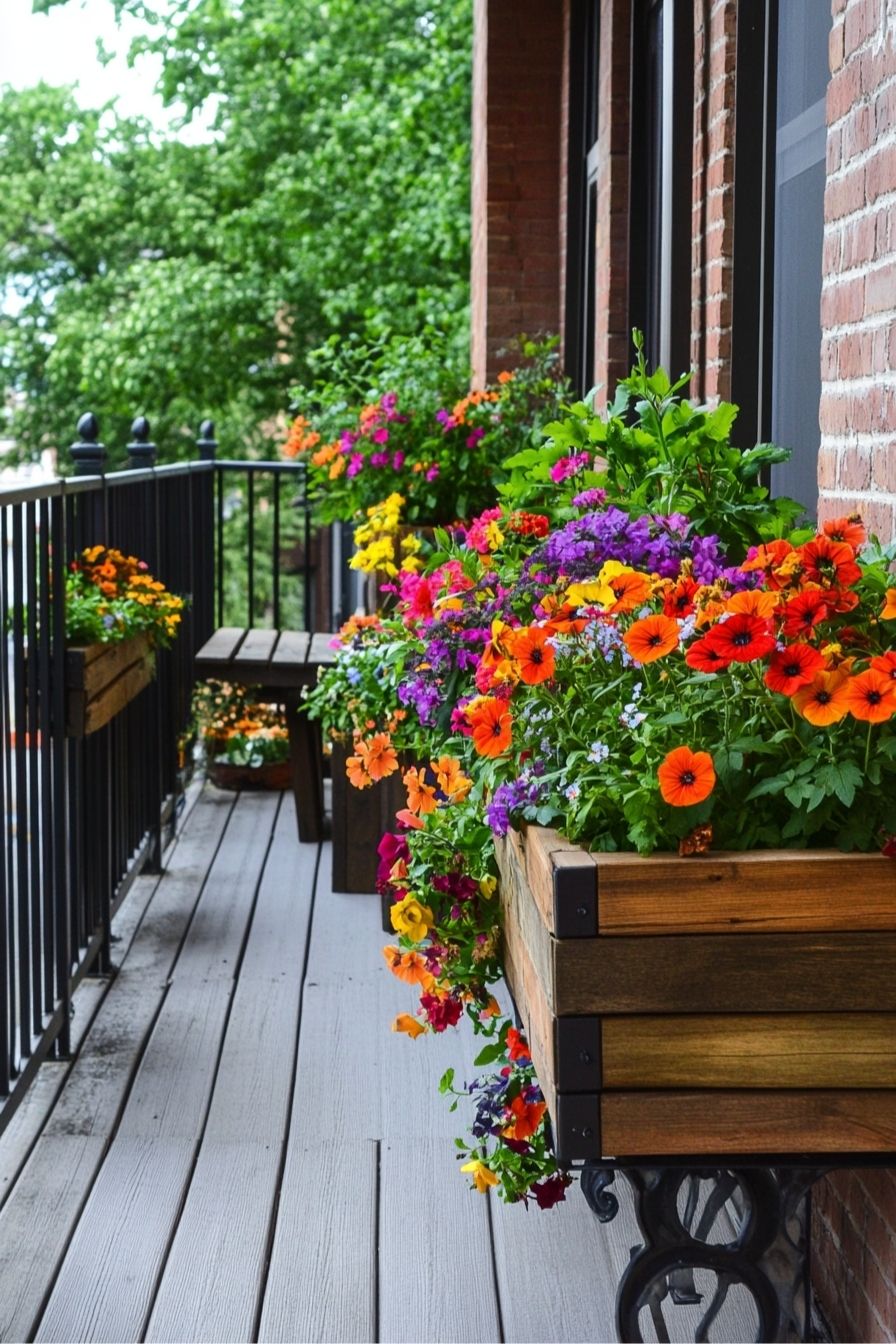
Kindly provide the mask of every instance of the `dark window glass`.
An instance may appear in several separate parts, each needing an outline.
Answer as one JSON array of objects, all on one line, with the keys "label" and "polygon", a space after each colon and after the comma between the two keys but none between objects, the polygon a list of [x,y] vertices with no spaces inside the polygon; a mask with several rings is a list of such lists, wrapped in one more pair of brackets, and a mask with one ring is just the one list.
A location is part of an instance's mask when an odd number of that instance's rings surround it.
[{"label": "dark window glass", "polygon": [[820,364],[821,324],[820,320],[826,144],[825,93],[828,76],[828,36],[831,24],[830,7],[815,0],[784,0],[779,6],[777,37],[777,99],[774,164],[774,282],[772,296],[772,372],[770,433],[773,441],[793,450],[790,462],[772,470],[772,487],[776,493],[793,495],[814,512],[817,495],[817,461],[820,439],[818,412],[821,389]]},{"label": "dark window glass", "polygon": [[598,93],[599,27],[599,0],[572,0],[570,16],[570,54],[568,191],[567,202],[568,221],[564,337],[564,359],[566,372],[578,392],[583,395],[593,385],[596,269]]}]

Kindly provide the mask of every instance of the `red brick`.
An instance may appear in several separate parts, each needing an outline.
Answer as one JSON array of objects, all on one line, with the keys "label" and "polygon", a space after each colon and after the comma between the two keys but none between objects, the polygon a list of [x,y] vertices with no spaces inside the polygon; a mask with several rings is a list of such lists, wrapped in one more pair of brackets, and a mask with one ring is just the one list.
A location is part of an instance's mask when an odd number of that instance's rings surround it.
[{"label": "red brick", "polygon": [[892,313],[896,312],[896,261],[892,260],[868,274],[865,284],[865,312],[870,315],[886,312]]}]

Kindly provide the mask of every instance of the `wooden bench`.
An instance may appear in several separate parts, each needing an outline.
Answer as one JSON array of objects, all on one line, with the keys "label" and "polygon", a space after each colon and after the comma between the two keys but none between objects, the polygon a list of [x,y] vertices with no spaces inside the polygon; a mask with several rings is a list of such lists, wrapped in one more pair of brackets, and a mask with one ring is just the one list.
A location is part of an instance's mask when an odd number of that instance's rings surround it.
[{"label": "wooden bench", "polygon": [[319,725],[300,710],[302,687],[316,684],[318,668],[332,663],[335,657],[330,634],[251,628],[223,627],[217,630],[195,656],[196,677],[260,687],[263,696],[284,706],[288,730],[294,794],[300,841],[314,843],[324,839],[325,827],[323,797],[321,736]]}]

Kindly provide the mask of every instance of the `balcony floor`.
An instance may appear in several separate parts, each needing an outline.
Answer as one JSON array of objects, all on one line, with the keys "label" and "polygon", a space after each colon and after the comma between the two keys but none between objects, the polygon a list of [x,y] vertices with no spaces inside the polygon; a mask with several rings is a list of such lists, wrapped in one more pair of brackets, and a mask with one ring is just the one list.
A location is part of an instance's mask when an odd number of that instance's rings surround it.
[{"label": "balcony floor", "polygon": [[379,899],[331,893],[329,848],[299,845],[291,799],[277,794],[233,796],[205,786],[167,856],[163,877],[139,877],[116,919],[114,956],[121,969],[111,983],[86,982],[76,994],[75,1062],[46,1064],[0,1143],[0,1340],[151,1341],[586,1341],[612,1340],[615,1285],[638,1235],[626,1208],[609,1228],[598,1225],[576,1186],[565,1205],[549,1212],[530,1211],[470,1192],[457,1169],[451,1137],[467,1123],[437,1093],[437,1079],[450,1064],[469,1079],[474,1048],[471,1033],[412,1041],[388,1031],[394,1013],[410,1010],[412,990],[392,979],[382,963]]}]

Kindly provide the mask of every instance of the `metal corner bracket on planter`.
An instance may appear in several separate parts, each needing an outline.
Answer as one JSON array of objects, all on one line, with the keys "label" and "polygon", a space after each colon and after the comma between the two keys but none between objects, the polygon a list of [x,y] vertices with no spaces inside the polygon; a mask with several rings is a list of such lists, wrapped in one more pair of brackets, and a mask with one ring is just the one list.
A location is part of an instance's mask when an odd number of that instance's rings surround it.
[{"label": "metal corner bracket on planter", "polygon": [[151,682],[155,668],[155,654],[146,635],[140,634],[115,642],[66,647],[65,662],[66,704],[66,734],[71,737],[87,736],[104,726]]},{"label": "metal corner bracket on planter", "polygon": [[[755,1301],[761,1339],[799,1339],[805,1331],[806,1191],[822,1171],[853,1165],[896,1165],[896,868],[882,855],[817,850],[719,853],[684,859],[674,855],[589,854],[550,829],[531,827],[496,842],[505,930],[505,973],[550,1111],[557,1157],[565,1166],[586,1162],[585,1190],[596,1213],[611,1211],[605,1186],[621,1170],[632,1186],[645,1243],[623,1276],[616,1310],[620,1340],[639,1339],[639,1312],[648,1307],[656,1322],[661,1302],[693,1301],[693,1271],[711,1268],[720,1284],[697,1331],[708,1329],[732,1281],[743,1283]],[[734,1191],[744,1214],[723,1248],[702,1238]],[[692,1182],[709,1180],[719,1191],[698,1211]]]}]

